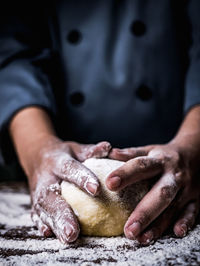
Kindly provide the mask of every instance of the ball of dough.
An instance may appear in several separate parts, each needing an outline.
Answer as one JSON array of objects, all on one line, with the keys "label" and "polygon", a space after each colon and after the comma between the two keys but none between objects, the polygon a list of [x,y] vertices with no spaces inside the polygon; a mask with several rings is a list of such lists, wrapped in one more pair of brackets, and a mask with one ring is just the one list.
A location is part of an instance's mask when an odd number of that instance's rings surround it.
[{"label": "ball of dough", "polygon": [[62,195],[70,205],[77,216],[80,223],[81,231],[82,235],[97,236],[117,236],[122,234],[124,225],[133,210],[141,199],[148,191],[148,186],[147,182],[141,182],[130,186],[118,192],[113,192],[107,189],[105,182],[106,178],[111,172],[124,164],[124,162],[115,160],[90,158],[86,160],[83,164],[93,172],[95,173],[99,180],[101,185],[101,191],[100,195],[93,197],[82,191],[73,184],[62,181],[61,187]]}]

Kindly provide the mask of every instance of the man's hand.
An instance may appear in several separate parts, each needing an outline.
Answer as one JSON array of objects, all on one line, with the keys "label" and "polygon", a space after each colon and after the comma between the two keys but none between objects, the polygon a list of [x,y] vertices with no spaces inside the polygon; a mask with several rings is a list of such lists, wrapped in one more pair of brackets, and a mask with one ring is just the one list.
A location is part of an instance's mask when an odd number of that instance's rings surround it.
[{"label": "man's hand", "polygon": [[32,203],[32,218],[39,230],[44,236],[48,236],[52,235],[52,231],[63,243],[73,242],[79,236],[79,227],[77,219],[69,205],[66,202],[60,195],[60,184],[62,180],[68,181],[73,183],[87,193],[94,196],[101,190],[96,176],[88,169],[79,162],[91,157],[103,157],[107,156],[111,147],[109,143],[105,142],[98,143],[97,145],[83,145],[73,142],[62,142],[56,138],[51,138],[42,142],[41,148],[37,158],[34,159],[34,170],[31,178],[34,182],[31,187]]},{"label": "man's hand", "polygon": [[159,178],[137,206],[129,218],[124,229],[126,236],[131,239],[136,239],[143,244],[147,244],[161,236],[164,231],[174,222],[174,232],[177,236],[181,237],[185,236],[188,230],[193,226],[199,210],[199,205],[200,187],[195,176],[193,174],[189,167],[188,163],[172,144],[166,145],[156,145],[137,148],[132,148],[120,150],[118,149],[113,149],[109,157],[118,160],[127,161],[123,166],[111,173],[107,179],[107,185],[110,190],[119,190],[140,180],[152,178],[159,174]]},{"label": "man's hand", "polygon": [[12,138],[21,164],[28,178],[32,201],[32,219],[40,231],[45,236],[49,236],[53,233],[64,243],[73,242],[78,237],[79,231],[79,226],[75,215],[70,207],[60,195],[60,184],[63,179],[73,183],[87,193],[91,195],[96,195],[100,190],[99,183],[96,176],[88,169],[80,163],[89,157],[106,157],[110,151],[111,147],[108,142],[102,142],[95,145],[84,145],[73,142],[63,142],[57,138],[51,121],[47,113],[42,109],[38,107],[29,107],[21,110],[14,116],[10,124],[10,133]]},{"label": "man's hand", "polygon": [[155,178],[151,189],[139,203],[129,218],[124,228],[125,235],[131,239],[136,239],[143,244],[147,244],[160,237],[169,226],[173,225],[173,230],[177,237],[184,237],[194,224],[199,211],[200,201],[200,106],[196,106],[189,111],[178,133],[172,141],[165,145],[152,145],[143,147],[122,149],[113,149],[108,158],[126,161],[124,165],[109,175],[106,182],[107,186],[110,190],[119,190],[129,185],[142,180]]}]

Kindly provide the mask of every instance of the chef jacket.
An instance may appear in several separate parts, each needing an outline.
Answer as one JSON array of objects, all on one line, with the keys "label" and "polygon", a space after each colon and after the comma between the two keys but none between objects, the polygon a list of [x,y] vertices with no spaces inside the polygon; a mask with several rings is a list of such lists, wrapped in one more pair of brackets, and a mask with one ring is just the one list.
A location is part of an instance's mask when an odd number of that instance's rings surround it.
[{"label": "chef jacket", "polygon": [[62,139],[78,141],[82,143],[94,143],[105,140],[110,141],[113,146],[122,147],[143,145],[155,143],[165,143],[173,137],[179,127],[185,113],[192,107],[200,103],[200,0],[194,0],[87,0],[60,0],[56,1],[29,1],[25,4],[18,1],[11,1],[6,8],[1,9],[0,28],[0,123],[1,145],[3,150],[8,151],[8,125],[14,114],[26,106],[39,106],[45,109],[51,116],[58,134]]}]

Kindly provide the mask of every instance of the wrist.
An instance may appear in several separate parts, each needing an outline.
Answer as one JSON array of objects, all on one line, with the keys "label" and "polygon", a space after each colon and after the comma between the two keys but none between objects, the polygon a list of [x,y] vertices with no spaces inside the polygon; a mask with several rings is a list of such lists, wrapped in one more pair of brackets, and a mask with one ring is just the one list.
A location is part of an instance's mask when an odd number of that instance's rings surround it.
[{"label": "wrist", "polygon": [[185,117],[177,134],[174,138],[169,144],[174,146],[188,163],[189,167],[192,171],[196,171],[199,170],[200,147],[200,105],[197,105],[190,109],[190,110]]},{"label": "wrist", "polygon": [[18,156],[23,169],[28,177],[32,175],[33,171],[38,168],[38,166],[42,160],[44,153],[51,148],[49,147],[61,142],[55,135],[49,134],[43,134],[41,133],[35,137],[28,140],[21,151],[19,152]]},{"label": "wrist", "polygon": [[44,146],[47,140],[55,138],[55,132],[51,120],[46,111],[41,108],[37,107],[28,107],[21,110],[15,115],[11,121],[9,128],[11,137],[13,141],[19,160],[26,174],[29,175],[30,170],[34,164],[33,162],[38,161],[38,153],[40,149]]},{"label": "wrist", "polygon": [[188,136],[188,135],[185,136],[183,135],[179,137],[176,137],[170,141],[167,145],[171,147],[176,150],[182,159],[182,160],[188,169],[193,173],[195,173],[199,168],[200,149],[198,143],[194,142],[194,138],[196,138],[192,135]]}]

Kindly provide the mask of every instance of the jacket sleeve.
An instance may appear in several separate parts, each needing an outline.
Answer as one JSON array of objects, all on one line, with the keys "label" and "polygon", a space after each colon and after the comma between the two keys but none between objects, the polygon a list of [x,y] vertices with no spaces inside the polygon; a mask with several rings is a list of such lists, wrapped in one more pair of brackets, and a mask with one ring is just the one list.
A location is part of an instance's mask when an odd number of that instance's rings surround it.
[{"label": "jacket sleeve", "polygon": [[8,134],[7,130],[9,122],[15,113],[28,106],[39,106],[44,108],[51,113],[55,113],[55,103],[52,88],[48,76],[48,62],[51,58],[50,39],[48,35],[48,24],[42,10],[29,1],[28,0],[26,6],[20,6],[19,2],[15,3],[11,1],[12,8],[8,7],[0,10],[0,16],[0,141],[2,151],[4,154],[5,145]]},{"label": "jacket sleeve", "polygon": [[200,8],[200,1],[198,0],[192,0],[188,1],[188,17],[190,26],[191,42],[189,58],[189,66],[186,77],[185,90],[185,103],[184,107],[185,113],[191,108],[196,105],[200,104],[200,13],[199,15]]}]

